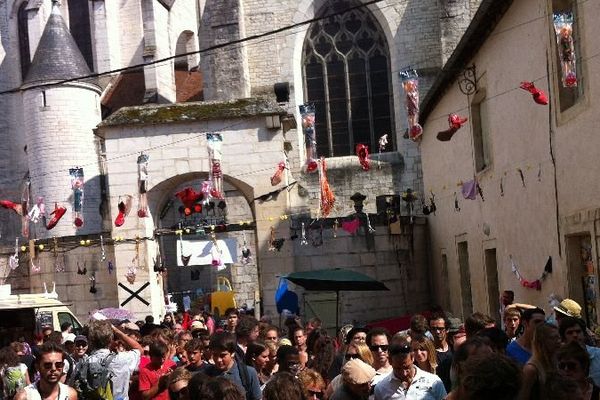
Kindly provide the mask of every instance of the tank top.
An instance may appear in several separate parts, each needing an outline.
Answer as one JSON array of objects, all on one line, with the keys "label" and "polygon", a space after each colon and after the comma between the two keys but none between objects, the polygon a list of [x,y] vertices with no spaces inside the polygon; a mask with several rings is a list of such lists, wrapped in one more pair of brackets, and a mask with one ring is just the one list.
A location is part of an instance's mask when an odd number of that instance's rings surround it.
[{"label": "tank top", "polygon": [[[42,400],[41,396],[38,390],[36,382],[24,387],[27,395],[27,400]],[[59,382],[59,392],[58,396],[55,400],[69,400],[69,387],[66,385]]]}]

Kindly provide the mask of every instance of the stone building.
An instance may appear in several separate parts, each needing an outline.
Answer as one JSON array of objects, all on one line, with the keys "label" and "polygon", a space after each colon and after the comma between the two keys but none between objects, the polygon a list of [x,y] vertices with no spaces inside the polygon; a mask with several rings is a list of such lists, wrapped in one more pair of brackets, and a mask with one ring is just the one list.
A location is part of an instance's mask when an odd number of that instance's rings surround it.
[{"label": "stone building", "polygon": [[[600,11],[597,5],[583,1],[538,0],[529,2],[507,2],[483,1],[480,9],[422,105],[423,139],[421,146],[425,189],[435,191],[438,208],[437,216],[429,218],[434,293],[445,307],[465,316],[474,311],[486,312],[499,318],[499,290],[514,290],[516,301],[537,305],[551,312],[549,297],[572,298],[584,307],[583,315],[591,325],[597,325],[598,289],[598,195],[596,186],[592,184],[599,171],[596,163],[598,138],[595,134],[599,103],[594,93],[598,88],[598,63],[594,60],[600,50],[597,42],[598,26],[594,22]],[[575,17],[572,32],[577,87],[565,87],[562,82],[562,71],[553,16],[568,13]],[[436,135],[448,128],[447,118],[451,112],[470,119],[449,141],[438,141]],[[484,194],[473,200],[464,199],[457,184],[477,179]],[[532,82],[548,99],[548,105],[537,104],[527,91],[520,89],[521,82]],[[552,261],[552,270],[547,269],[549,256]]]},{"label": "stone building", "polygon": [[[424,309],[430,305],[426,224],[421,216],[410,216],[400,196],[409,189],[422,193],[419,147],[404,138],[406,116],[399,72],[409,67],[418,70],[423,97],[477,9],[478,1],[384,0],[363,5],[359,0],[216,0],[112,0],[10,0],[0,4],[0,107],[1,197],[19,204],[24,187],[29,187],[30,207],[42,196],[49,214],[57,203],[68,211],[53,230],[24,220],[9,209],[0,213],[6,281],[17,291],[39,291],[42,283],[56,281],[61,299],[72,303],[76,314],[83,318],[93,308],[122,305],[140,316],[164,314],[163,294],[169,291],[182,307],[183,299],[206,301],[204,295],[213,291],[219,275],[230,278],[238,303],[276,316],[274,296],[279,276],[299,270],[345,267],[362,271],[385,282],[391,291],[384,307],[374,294],[342,294],[342,320],[366,321]],[[202,211],[185,216],[175,194],[188,187],[198,191],[210,172],[207,144],[207,133],[221,134],[225,202],[204,203]],[[326,157],[330,185],[338,200],[329,218],[319,218],[319,175],[305,172],[305,142],[298,105],[315,103],[318,154]],[[6,264],[24,224],[31,230],[18,268],[11,272]],[[354,221],[355,205],[349,198],[358,192],[367,195],[357,235],[344,232],[342,223]],[[84,200],[79,215],[72,210],[81,197],[73,188],[69,169],[82,166],[85,179]],[[332,301],[325,295],[306,293],[304,309],[321,315]],[[357,144],[368,145],[372,154],[372,169],[363,171],[354,152]],[[114,225],[121,201],[126,204],[131,195],[133,209],[119,228]],[[227,259],[223,271],[208,265],[215,240],[220,254]],[[147,193],[140,197],[139,156],[148,157],[143,172]],[[281,183],[272,186],[270,179],[282,160],[286,164]],[[378,155],[379,137],[388,133],[388,146]],[[147,197],[147,217],[138,217],[137,210]],[[397,229],[388,226],[395,213],[404,225]],[[285,239],[280,251],[272,251],[272,239]],[[241,250],[245,246],[253,256],[241,263]],[[302,246],[302,224],[310,243]],[[83,215],[85,223],[77,228],[74,222]],[[186,254],[195,258],[183,263]]]}]

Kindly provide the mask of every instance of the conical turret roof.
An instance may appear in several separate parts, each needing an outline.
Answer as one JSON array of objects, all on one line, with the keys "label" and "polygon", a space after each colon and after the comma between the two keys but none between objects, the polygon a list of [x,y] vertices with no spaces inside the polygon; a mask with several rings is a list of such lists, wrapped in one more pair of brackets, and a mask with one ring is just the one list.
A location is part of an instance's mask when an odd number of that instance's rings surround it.
[{"label": "conical turret roof", "polygon": [[23,83],[27,84],[68,79],[89,75],[91,72],[83,56],[73,38],[59,10],[57,3],[53,3],[51,14],[48,20],[26,77]]}]

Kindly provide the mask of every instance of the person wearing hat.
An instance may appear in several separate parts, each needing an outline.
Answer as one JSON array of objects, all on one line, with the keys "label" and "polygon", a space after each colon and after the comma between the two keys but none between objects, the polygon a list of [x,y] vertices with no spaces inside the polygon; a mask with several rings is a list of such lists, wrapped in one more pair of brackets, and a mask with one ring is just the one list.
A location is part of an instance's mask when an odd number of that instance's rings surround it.
[{"label": "person wearing hat", "polygon": [[572,317],[582,319],[581,312],[582,308],[578,303],[571,299],[568,298],[561,301],[559,305],[554,307],[555,314],[557,322],[560,322],[560,319],[564,317]]},{"label": "person wearing hat", "polygon": [[383,378],[375,387],[374,396],[375,400],[402,400],[406,399],[415,400],[441,400],[445,398],[447,393],[442,382],[438,376],[419,369],[414,363],[414,356],[409,344],[406,340],[404,343],[394,344],[390,346],[388,350],[393,370],[390,374]]},{"label": "person wearing hat", "polygon": [[376,373],[375,369],[359,359],[350,359],[342,368],[342,377],[343,383],[333,394],[330,398],[330,400],[364,400],[368,399],[371,389],[371,382]]},{"label": "person wearing hat", "polygon": [[87,358],[88,342],[87,337],[83,335],[77,335],[74,339],[74,350],[70,354],[71,358],[73,362],[73,369],[71,374],[66,383],[72,387],[75,379],[78,375],[79,370]]},{"label": "person wearing hat", "polygon": [[[583,321],[583,317],[581,313],[582,307],[578,303],[571,299],[566,298],[559,305],[554,307],[556,323],[560,324],[561,319],[567,317],[571,317],[579,319]],[[585,344],[589,346],[597,346],[597,342],[598,340],[597,336],[593,331],[586,327],[585,332]]]}]

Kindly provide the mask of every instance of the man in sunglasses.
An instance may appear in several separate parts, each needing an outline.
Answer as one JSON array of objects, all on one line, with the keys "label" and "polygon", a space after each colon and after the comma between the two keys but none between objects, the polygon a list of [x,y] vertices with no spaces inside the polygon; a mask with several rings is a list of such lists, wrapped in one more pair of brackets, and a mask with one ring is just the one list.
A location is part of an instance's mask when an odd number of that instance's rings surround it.
[{"label": "man in sunglasses", "polygon": [[36,366],[40,374],[40,380],[29,385],[15,395],[14,400],[24,400],[38,398],[45,399],[68,400],[77,400],[77,392],[72,388],[60,382],[63,373],[64,363],[64,354],[62,348],[54,342],[48,342],[38,348],[38,357],[36,361]]},{"label": "man in sunglasses", "polygon": [[373,367],[376,371],[376,375],[373,379],[373,385],[375,385],[393,370],[389,360],[388,348],[391,337],[390,333],[385,328],[375,328],[370,330],[367,336],[366,340],[374,360]]},{"label": "man in sunglasses", "polygon": [[391,345],[388,350],[391,361],[393,372],[382,379],[375,387],[374,396],[375,400],[441,400],[445,398],[447,394],[443,384],[439,377],[435,375],[419,369],[414,363],[414,355],[408,342],[405,341],[398,344]]}]

